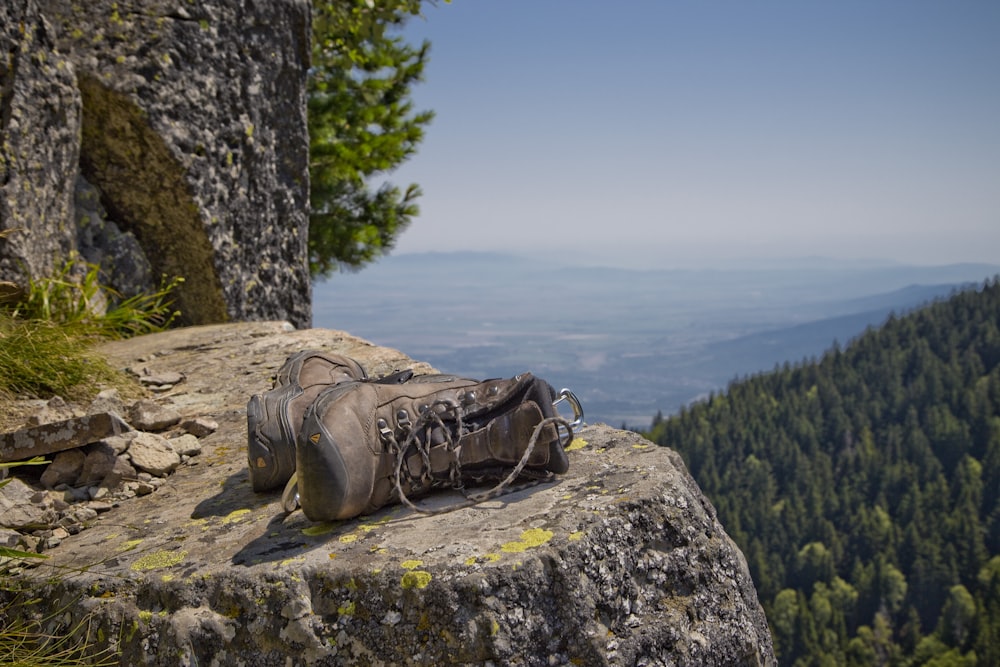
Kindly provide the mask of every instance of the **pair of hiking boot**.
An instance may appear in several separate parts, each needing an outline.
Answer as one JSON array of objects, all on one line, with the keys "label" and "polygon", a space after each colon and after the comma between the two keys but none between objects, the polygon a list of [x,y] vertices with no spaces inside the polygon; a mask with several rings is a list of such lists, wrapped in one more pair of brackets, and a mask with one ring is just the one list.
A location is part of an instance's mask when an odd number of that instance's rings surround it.
[{"label": "pair of hiking boot", "polygon": [[[573,427],[583,422],[579,402],[568,389],[557,394],[549,384],[527,372],[512,378],[480,381],[449,375],[415,375],[407,371],[371,380],[361,365],[349,357],[308,349],[291,356],[280,369],[272,391],[252,396],[248,403],[248,462],[253,490],[266,491],[285,486],[284,507],[290,512],[300,505],[308,518],[315,521],[345,519],[374,511],[390,503],[401,502],[422,512],[411,500],[435,488],[464,488],[466,484],[499,481],[491,490],[468,496],[464,506],[501,494],[515,479],[546,479],[569,470],[564,446],[572,439]],[[560,417],[554,405],[565,399],[573,406],[574,423]]]}]

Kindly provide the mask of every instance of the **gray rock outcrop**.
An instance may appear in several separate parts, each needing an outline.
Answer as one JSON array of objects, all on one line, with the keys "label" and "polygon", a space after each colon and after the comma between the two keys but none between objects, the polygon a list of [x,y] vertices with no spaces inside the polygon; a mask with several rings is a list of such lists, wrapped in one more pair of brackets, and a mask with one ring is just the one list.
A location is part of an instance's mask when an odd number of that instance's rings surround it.
[{"label": "gray rock outcrop", "polygon": [[[21,573],[39,602],[24,613],[51,614],[48,631],[79,624],[99,646],[114,646],[123,664],[138,665],[432,665],[773,665],[774,655],[768,628],[744,559],[675,452],[656,446],[637,435],[597,424],[581,429],[569,450],[570,471],[555,481],[526,488],[473,507],[428,517],[397,506],[351,521],[318,524],[281,510],[278,494],[254,494],[246,470],[246,399],[269,388],[275,371],[292,352],[318,347],[358,359],[374,377],[409,367],[419,373],[433,370],[396,352],[329,329],[293,331],[279,323],[249,323],[184,329],[104,345],[104,352],[122,366],[183,374],[186,380],[156,398],[183,416],[210,416],[219,428],[202,439],[197,464],[180,466],[154,493],[112,503],[76,534],[58,535],[46,561]],[[461,499],[458,492],[436,493],[419,502],[437,508]]]},{"label": "gray rock outcrop", "polygon": [[308,142],[305,114],[305,78],[309,60],[310,9],[307,0],[178,2],[174,0],[11,0],[0,7],[0,229],[12,232],[0,242],[0,277],[18,283],[51,275],[76,250],[89,260],[100,262],[113,287],[126,294],[158,287],[160,276],[185,278],[175,294],[184,323],[283,318],[301,327],[311,322],[311,293],[306,250],[308,222]]}]

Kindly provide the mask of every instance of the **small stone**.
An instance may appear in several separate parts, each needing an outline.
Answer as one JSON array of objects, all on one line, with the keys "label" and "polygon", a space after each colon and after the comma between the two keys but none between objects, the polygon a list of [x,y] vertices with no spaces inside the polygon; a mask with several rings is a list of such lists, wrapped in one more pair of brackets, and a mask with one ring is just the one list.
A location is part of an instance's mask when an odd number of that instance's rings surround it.
[{"label": "small stone", "polygon": [[134,493],[138,496],[143,496],[151,494],[155,491],[155,487],[148,482],[138,482],[134,487]]},{"label": "small stone", "polygon": [[69,537],[70,533],[65,529],[61,527],[58,527],[48,532],[50,533],[44,540],[46,550],[53,548],[61,543],[65,539]]},{"label": "small stone", "polygon": [[200,454],[202,450],[201,444],[197,437],[189,433],[187,433],[176,438],[168,440],[175,451],[183,457],[188,457]]},{"label": "small stone", "polygon": [[[16,530],[35,530],[44,528],[53,524],[57,517],[46,494],[39,495],[37,491],[16,477],[10,480],[6,485],[0,488],[0,526]],[[32,501],[38,496],[39,503]]]},{"label": "small stone", "polygon": [[174,471],[180,464],[180,457],[167,440],[161,436],[151,433],[141,433],[132,441],[127,454],[136,468],[157,476],[164,476]]},{"label": "small stone", "polygon": [[67,503],[75,503],[90,499],[85,486],[84,488],[69,487],[61,484],[59,490],[62,494],[62,499]]},{"label": "small stone", "polygon": [[89,487],[88,492],[92,500],[98,500],[108,496],[108,489],[105,487],[96,486],[94,487]]},{"label": "small stone", "polygon": [[219,426],[217,422],[210,418],[201,416],[186,420],[180,423],[180,428],[186,432],[198,438],[202,438],[215,432]]},{"label": "small stone", "polygon": [[112,448],[116,455],[120,455],[127,451],[129,446],[139,432],[135,430],[105,438],[101,442]]},{"label": "small stone", "polygon": [[21,538],[21,533],[11,529],[5,528],[0,528],[0,546],[11,548],[16,548]]},{"label": "small stone", "polygon": [[70,504],[66,501],[61,493],[53,491],[46,492],[47,499],[44,504],[51,507],[58,512],[62,512],[66,510],[70,507]]},{"label": "small stone", "polygon": [[97,512],[90,507],[78,505],[68,512],[59,523],[65,527],[74,524],[83,524],[97,517]]},{"label": "small stone", "polygon": [[71,485],[75,483],[82,473],[86,456],[80,447],[57,453],[41,475],[40,482],[47,488],[54,488],[63,484]]},{"label": "small stone", "polygon": [[169,371],[153,373],[147,369],[143,369],[143,374],[138,377],[141,384],[152,387],[169,385],[172,386],[181,383],[186,379],[183,373]]},{"label": "small stone", "polygon": [[100,483],[115,467],[118,457],[112,447],[103,442],[99,442],[84,448],[86,454],[82,470],[77,482],[81,485],[91,485]]},{"label": "small stone", "polygon": [[104,476],[99,485],[111,489],[121,488],[124,481],[134,479],[137,473],[135,469],[123,455],[115,458],[114,467]]},{"label": "small stone", "polygon": [[107,389],[100,392],[91,403],[88,411],[90,414],[101,412],[115,413],[119,415],[126,414],[125,404],[117,389]]},{"label": "small stone", "polygon": [[154,401],[145,399],[136,402],[129,411],[129,420],[134,427],[142,431],[163,431],[180,422],[181,416],[177,411],[160,405]]}]

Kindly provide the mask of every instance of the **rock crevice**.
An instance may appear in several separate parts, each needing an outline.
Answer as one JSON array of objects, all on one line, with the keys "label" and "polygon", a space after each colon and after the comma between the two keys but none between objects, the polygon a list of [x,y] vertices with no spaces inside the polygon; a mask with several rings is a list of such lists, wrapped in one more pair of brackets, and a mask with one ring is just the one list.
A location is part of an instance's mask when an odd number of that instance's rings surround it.
[{"label": "rock crevice", "polygon": [[[183,323],[194,324],[235,320],[285,319],[300,327],[311,323],[311,290],[307,259],[308,213],[308,144],[305,79],[309,63],[310,11],[307,0],[248,3],[237,0],[179,3],[166,0],[20,0],[0,6],[0,175],[0,230],[18,230],[0,243],[0,278],[22,283],[51,275],[76,249],[91,257],[80,245],[73,198],[78,173],[99,190],[101,202],[115,226],[136,236],[156,276],[186,278],[176,293]],[[108,276],[117,277],[113,255],[105,257]]]}]

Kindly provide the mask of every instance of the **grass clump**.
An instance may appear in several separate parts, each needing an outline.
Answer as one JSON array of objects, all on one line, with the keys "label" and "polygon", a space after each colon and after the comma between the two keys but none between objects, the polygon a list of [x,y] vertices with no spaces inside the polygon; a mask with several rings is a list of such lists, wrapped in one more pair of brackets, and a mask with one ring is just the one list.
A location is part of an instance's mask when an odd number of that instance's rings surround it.
[{"label": "grass clump", "polygon": [[92,394],[95,387],[106,386],[124,387],[124,376],[92,351],[94,344],[103,340],[126,338],[165,330],[180,314],[172,308],[172,293],[183,279],[164,280],[156,292],[127,298],[100,284],[100,267],[71,259],[54,276],[30,282],[28,288],[20,298],[0,309],[0,399],[19,395],[43,398],[58,395],[71,401]]},{"label": "grass clump", "polygon": [[184,279],[162,280],[159,290],[151,294],[141,294],[126,298],[116,291],[101,284],[99,266],[71,259],[53,276],[30,282],[26,296],[16,304],[11,313],[12,317],[29,321],[53,323],[65,327],[77,337],[93,337],[107,339],[117,339],[161,331],[168,327],[180,313],[172,309],[173,299],[171,294]]}]

